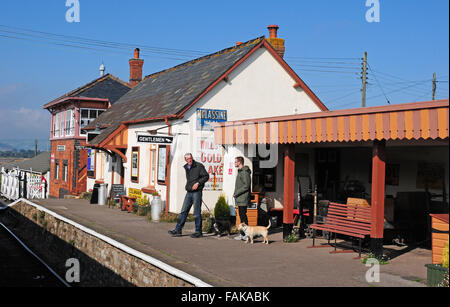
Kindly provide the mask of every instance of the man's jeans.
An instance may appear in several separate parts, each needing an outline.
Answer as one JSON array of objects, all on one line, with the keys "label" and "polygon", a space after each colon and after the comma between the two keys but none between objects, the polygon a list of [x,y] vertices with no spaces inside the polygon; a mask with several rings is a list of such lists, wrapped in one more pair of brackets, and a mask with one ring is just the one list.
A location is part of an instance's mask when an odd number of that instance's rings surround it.
[{"label": "man's jeans", "polygon": [[202,231],[202,219],[201,215],[202,195],[202,191],[196,191],[194,192],[187,192],[184,200],[182,209],[179,215],[177,224],[174,230],[181,231],[184,226],[186,220],[193,203],[194,205],[194,210],[195,226],[196,232],[201,233]]}]

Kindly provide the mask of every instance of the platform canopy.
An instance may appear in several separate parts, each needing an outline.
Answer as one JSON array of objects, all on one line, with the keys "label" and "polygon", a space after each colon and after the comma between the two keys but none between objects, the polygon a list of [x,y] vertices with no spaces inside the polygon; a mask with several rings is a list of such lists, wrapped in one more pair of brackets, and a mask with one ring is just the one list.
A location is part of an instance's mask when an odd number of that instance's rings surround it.
[{"label": "platform canopy", "polygon": [[449,99],[444,100],[412,103],[331,111],[326,111],[288,116],[264,118],[220,123],[215,126],[215,138],[216,144],[282,144],[309,143],[338,142],[369,141],[378,140],[445,139],[449,137]]}]

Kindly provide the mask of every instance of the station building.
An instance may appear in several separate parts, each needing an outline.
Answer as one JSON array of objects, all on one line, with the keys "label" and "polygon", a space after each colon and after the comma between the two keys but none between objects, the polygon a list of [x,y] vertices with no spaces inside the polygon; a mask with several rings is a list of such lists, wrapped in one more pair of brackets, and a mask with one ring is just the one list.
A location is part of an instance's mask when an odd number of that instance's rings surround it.
[{"label": "station building", "polygon": [[132,88],[132,85],[117,78],[110,74],[106,74],[44,105],[43,108],[49,111],[51,115],[51,129],[50,133],[51,153],[51,172],[49,185],[50,187],[49,197],[62,198],[66,195],[75,195],[86,191],[86,187],[88,172],[88,149],[86,146],[86,132],[85,128]]},{"label": "station building", "polygon": [[269,38],[261,37],[244,42],[223,50],[147,76],[87,128],[93,134],[88,143],[91,148],[92,158],[95,163],[95,175],[88,179],[87,188],[92,189],[95,183],[106,183],[109,190],[113,184],[123,184],[129,196],[150,198],[157,191],[165,204],[165,212],[180,212],[185,194],[184,153],[192,153],[195,160],[204,164],[211,177],[204,190],[203,198],[209,209],[213,209],[220,194],[226,194],[229,205],[233,207],[233,199],[229,195],[234,186],[225,182],[224,176],[235,176],[234,153],[229,153],[222,145],[215,142],[213,125],[218,122],[233,121],[272,116],[279,116],[326,111],[326,107],[307,85],[289,66],[283,58],[285,50],[285,40],[278,37],[278,26],[269,26]]}]

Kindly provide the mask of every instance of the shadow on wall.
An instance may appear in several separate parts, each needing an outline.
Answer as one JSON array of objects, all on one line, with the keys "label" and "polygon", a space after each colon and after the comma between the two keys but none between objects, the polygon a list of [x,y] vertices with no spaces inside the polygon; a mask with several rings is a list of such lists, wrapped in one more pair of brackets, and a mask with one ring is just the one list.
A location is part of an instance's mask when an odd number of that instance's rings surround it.
[{"label": "shadow on wall", "polygon": [[74,238],[69,243],[48,231],[49,221],[42,215],[34,215],[32,221],[13,209],[9,209],[0,216],[0,220],[34,252],[50,266],[61,278],[65,279],[66,273],[73,265],[66,267],[66,261],[73,258],[78,259],[80,266],[80,282],[68,283],[73,287],[96,287],[109,286],[132,287],[136,286],[121,276],[90,257],[85,253],[76,247],[77,238],[80,235],[74,234]]}]

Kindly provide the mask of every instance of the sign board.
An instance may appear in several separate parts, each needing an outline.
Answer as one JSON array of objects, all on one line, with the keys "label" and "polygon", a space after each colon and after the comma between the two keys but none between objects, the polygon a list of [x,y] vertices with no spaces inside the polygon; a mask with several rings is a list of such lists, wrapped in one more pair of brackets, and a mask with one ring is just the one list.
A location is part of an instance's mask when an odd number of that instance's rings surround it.
[{"label": "sign board", "polygon": [[75,148],[75,150],[89,150],[89,147],[87,147],[80,145],[76,145]]},{"label": "sign board", "polygon": [[198,108],[197,111],[197,130],[202,130],[213,131],[213,124],[217,122],[226,122],[227,120],[227,111],[225,110],[206,109],[202,109]]},{"label": "sign board", "polygon": [[53,152],[51,155],[51,163],[54,163],[55,161],[55,156]]},{"label": "sign board", "polygon": [[137,137],[137,141],[140,142],[144,143],[161,144],[165,145],[174,143],[173,142],[173,137],[171,136],[148,136],[138,135]]},{"label": "sign board", "polygon": [[120,184],[113,184],[111,187],[111,192],[110,190],[111,195],[109,196],[113,199],[122,197],[120,196],[123,195],[127,194],[125,192],[124,185]]},{"label": "sign board", "polygon": [[66,150],[66,146],[64,145],[57,145],[57,151],[60,152],[64,152]]},{"label": "sign board", "polygon": [[204,190],[222,190],[223,186],[223,172],[224,168],[223,157],[224,154],[222,146],[217,146],[212,138],[198,138],[197,146],[197,150],[196,161],[198,161],[204,165],[210,177],[208,182],[205,185]]},{"label": "sign board", "polygon": [[128,195],[129,197],[133,197],[138,198],[136,199],[142,198],[142,190],[138,189],[130,188],[128,190]]}]

